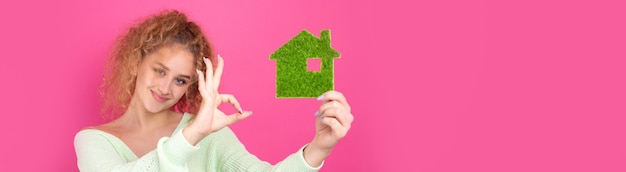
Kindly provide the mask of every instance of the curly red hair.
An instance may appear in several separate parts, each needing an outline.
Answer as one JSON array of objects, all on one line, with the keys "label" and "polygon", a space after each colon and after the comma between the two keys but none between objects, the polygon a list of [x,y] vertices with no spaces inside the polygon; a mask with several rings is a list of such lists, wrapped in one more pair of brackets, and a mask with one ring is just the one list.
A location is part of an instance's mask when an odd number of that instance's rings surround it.
[{"label": "curly red hair", "polygon": [[[116,40],[112,51],[107,62],[104,76],[104,80],[100,90],[100,94],[103,101],[102,115],[106,118],[114,119],[120,116],[128,107],[135,88],[137,68],[139,64],[145,56],[163,47],[175,45],[181,45],[187,48],[194,55],[196,68],[202,71],[207,70],[201,58],[206,56],[215,64],[217,64],[212,49],[208,40],[203,33],[200,27],[195,23],[189,20],[185,14],[175,10],[167,10],[152,16],[129,28],[128,32],[122,35]],[[199,104],[202,99],[198,90],[198,82],[193,82],[189,87],[185,94],[171,109],[176,111],[197,113]]]}]

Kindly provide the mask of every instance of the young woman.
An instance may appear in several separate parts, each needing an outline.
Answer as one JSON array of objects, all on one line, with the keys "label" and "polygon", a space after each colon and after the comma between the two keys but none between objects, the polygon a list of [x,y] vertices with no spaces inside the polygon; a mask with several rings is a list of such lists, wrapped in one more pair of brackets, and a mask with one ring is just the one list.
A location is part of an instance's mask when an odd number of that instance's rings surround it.
[{"label": "young woman", "polygon": [[[349,104],[341,93],[336,91],[329,91],[317,98],[322,102],[315,120],[316,134],[312,141],[276,165],[271,165],[249,153],[228,126],[253,115],[251,111],[243,111],[234,95],[217,93],[225,61],[219,55],[215,57],[208,41],[197,24],[188,20],[184,14],[176,11],[164,11],[145,20],[132,28],[117,40],[114,50],[108,62],[103,85],[104,112],[110,114],[119,114],[111,122],[97,126],[86,128],[76,134],[74,143],[78,160],[78,166],[81,171],[317,171],[333,148],[347,134],[353,120]],[[226,115],[216,107],[223,103],[228,103],[238,109],[238,113]]]}]

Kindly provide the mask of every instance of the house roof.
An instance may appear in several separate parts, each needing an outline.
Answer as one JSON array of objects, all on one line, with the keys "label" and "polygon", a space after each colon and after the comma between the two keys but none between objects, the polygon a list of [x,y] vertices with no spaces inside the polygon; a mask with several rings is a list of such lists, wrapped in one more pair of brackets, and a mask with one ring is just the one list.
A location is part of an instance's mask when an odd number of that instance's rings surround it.
[{"label": "house roof", "polygon": [[312,57],[325,58],[338,58],[340,54],[334,49],[330,45],[330,30],[322,30],[320,33],[320,38],[316,37],[311,33],[306,30],[304,30],[297,35],[282,46],[272,54],[270,55],[270,59],[289,58],[308,58]]}]

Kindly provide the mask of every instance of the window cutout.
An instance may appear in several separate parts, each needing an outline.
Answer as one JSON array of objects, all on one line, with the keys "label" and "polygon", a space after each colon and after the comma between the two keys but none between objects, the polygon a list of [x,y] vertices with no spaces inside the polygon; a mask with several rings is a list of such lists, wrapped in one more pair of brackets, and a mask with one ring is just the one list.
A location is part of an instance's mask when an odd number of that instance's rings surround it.
[{"label": "window cutout", "polygon": [[321,70],[321,59],[319,58],[308,58],[307,61],[307,71],[314,72],[320,72]]}]

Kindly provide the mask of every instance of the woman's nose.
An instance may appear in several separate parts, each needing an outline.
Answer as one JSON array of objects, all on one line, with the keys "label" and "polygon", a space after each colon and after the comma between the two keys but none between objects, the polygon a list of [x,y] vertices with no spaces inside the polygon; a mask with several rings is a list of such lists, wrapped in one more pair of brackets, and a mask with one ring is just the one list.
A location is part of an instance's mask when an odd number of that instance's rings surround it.
[{"label": "woman's nose", "polygon": [[173,82],[172,81],[172,80],[167,79],[164,78],[160,79],[160,80],[158,88],[161,93],[161,94],[166,95],[168,95],[169,94],[171,89],[170,89]]}]

